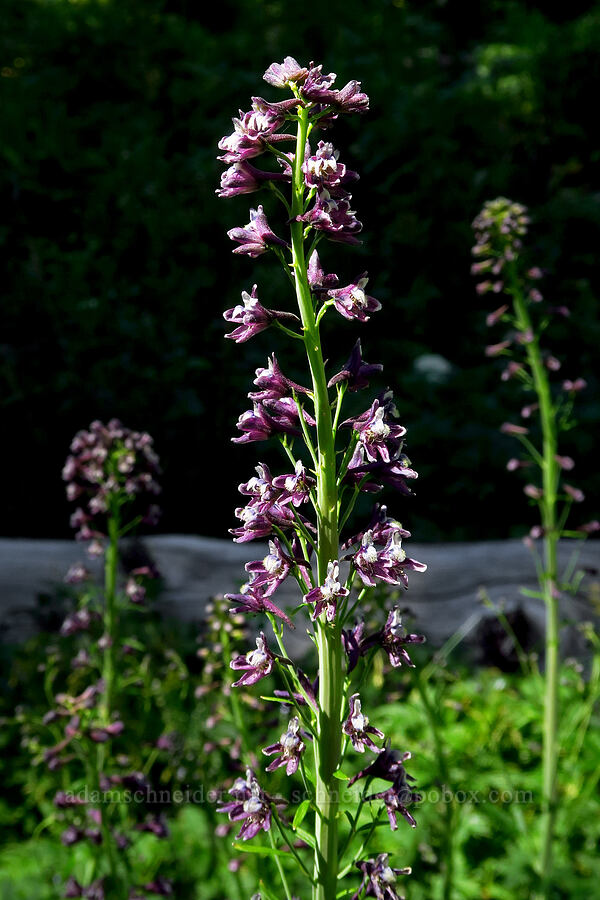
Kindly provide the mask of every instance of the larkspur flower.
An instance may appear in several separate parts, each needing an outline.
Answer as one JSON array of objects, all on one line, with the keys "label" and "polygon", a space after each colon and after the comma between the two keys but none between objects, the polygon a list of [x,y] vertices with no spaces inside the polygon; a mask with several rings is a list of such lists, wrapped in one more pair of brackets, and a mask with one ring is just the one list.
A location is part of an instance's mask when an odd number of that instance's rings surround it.
[{"label": "larkspur flower", "polygon": [[279,539],[275,538],[269,542],[269,553],[261,560],[248,562],[245,567],[251,578],[250,585],[253,589],[261,588],[267,597],[274,593],[285,580],[293,569],[295,562],[284,550]]},{"label": "larkspur flower", "polygon": [[376,462],[381,459],[384,463],[389,463],[399,452],[401,445],[401,440],[406,433],[406,428],[393,422],[393,408],[389,401],[385,400],[375,399],[370,408],[358,417],[348,420],[343,424],[347,425],[351,424],[358,435],[359,442],[362,447],[369,462]]},{"label": "larkspur flower", "polygon": [[317,193],[313,207],[303,214],[296,218],[318,231],[322,231],[328,239],[339,243],[356,244],[361,243],[356,236],[362,231],[362,223],[356,218],[356,214],[350,207],[350,194],[341,197],[338,190],[335,197],[325,188],[321,188]]},{"label": "larkspur flower", "polygon": [[362,537],[360,546],[357,552],[351,558],[355,569],[362,581],[367,586],[372,587],[376,585],[376,579],[387,580],[387,561],[383,559],[381,553],[375,545],[373,538],[373,532],[369,530]]},{"label": "larkspur flower", "polygon": [[337,311],[346,319],[364,322],[369,320],[369,314],[381,310],[381,304],[373,297],[366,294],[365,289],[368,282],[367,273],[363,273],[356,281],[342,288],[330,289],[326,295],[331,298]]},{"label": "larkspur flower", "polygon": [[232,166],[222,173],[220,188],[216,190],[217,197],[228,199],[232,197],[255,192],[259,190],[268,182],[280,181],[289,182],[290,178],[288,174],[280,172],[270,172],[258,169],[246,160],[234,162]]},{"label": "larkspur flower", "polygon": [[321,293],[326,292],[337,285],[339,281],[338,276],[334,274],[325,274],[321,264],[319,256],[316,250],[312,252],[307,269],[307,277],[310,288],[315,293]]},{"label": "larkspur flower", "polygon": [[299,735],[300,725],[298,717],[293,717],[289,722],[287,730],[281,736],[280,741],[268,746],[261,751],[267,756],[276,755],[276,758],[266,767],[266,771],[273,771],[278,768],[285,766],[287,775],[293,775],[297,770],[300,762],[300,758],[305,749],[305,745]]},{"label": "larkspur flower", "polygon": [[273,484],[280,492],[278,499],[278,503],[283,506],[289,504],[298,507],[305,503],[309,500],[311,490],[316,484],[315,479],[309,476],[301,460],[297,460],[294,473],[285,475],[278,476],[273,479]]},{"label": "larkspur flower", "polygon": [[380,364],[368,364],[362,357],[362,351],[360,339],[358,339],[355,344],[351,354],[341,370],[329,380],[328,387],[332,387],[337,384],[344,383],[349,391],[354,392],[369,387],[369,382],[371,377],[382,372],[384,367]]},{"label": "larkspur flower", "polygon": [[241,246],[234,248],[233,253],[247,255],[254,258],[266,252],[272,247],[288,247],[287,243],[276,236],[269,226],[263,207],[259,205],[257,209],[250,209],[250,221],[248,225],[231,229],[227,233],[230,239]]},{"label": "larkspur flower", "polygon": [[293,135],[275,134],[284,122],[283,114],[270,109],[266,110],[254,109],[248,112],[239,111],[239,118],[232,118],[234,129],[233,134],[223,137],[219,142],[217,147],[225,153],[217,159],[226,163],[238,163],[258,156],[265,152],[268,144],[286,140],[293,140]]},{"label": "larkspur flower", "polygon": [[227,813],[230,821],[235,822],[243,822],[241,829],[237,835],[237,839],[248,840],[255,836],[262,830],[266,832],[270,829],[272,816],[271,809],[272,804],[279,805],[280,801],[273,799],[262,790],[251,769],[247,769],[246,779],[238,778],[229,792],[233,800],[223,804],[216,811],[222,813]]},{"label": "larkspur flower", "polygon": [[394,668],[399,667],[403,664],[415,668],[405,647],[410,644],[419,644],[425,642],[425,637],[417,634],[408,633],[402,622],[402,614],[399,607],[394,607],[389,613],[384,627],[374,634],[364,639],[361,645],[362,653],[375,646],[379,646],[387,653],[390,663]]},{"label": "larkspur flower", "polygon": [[267,328],[273,323],[275,316],[272,312],[263,307],[256,295],[257,285],[255,283],[250,294],[243,290],[241,295],[243,304],[227,310],[223,314],[223,318],[228,322],[239,326],[230,333],[224,336],[238,343],[246,341]]},{"label": "larkspur flower", "polygon": [[374,897],[378,900],[405,900],[396,892],[396,885],[397,877],[401,875],[409,875],[412,871],[410,867],[400,868],[392,868],[389,864],[389,856],[386,852],[377,856],[375,860],[371,859],[354,863],[364,876],[362,882],[357,892],[353,895],[352,900],[357,900],[361,897]]},{"label": "larkspur flower", "polygon": [[241,685],[250,686],[270,674],[273,669],[276,659],[275,655],[268,648],[265,635],[262,631],[256,639],[256,649],[248,652],[247,654],[237,657],[231,661],[230,666],[233,670],[244,672],[241,676],[232,686],[236,687]]},{"label": "larkspur flower", "polygon": [[380,730],[369,724],[369,719],[362,711],[360,697],[358,693],[354,693],[349,700],[349,713],[347,718],[342,725],[342,729],[345,734],[350,737],[354,749],[359,752],[364,753],[366,747],[376,753],[379,753],[381,748],[377,747],[370,736],[371,735],[384,739],[384,734]]},{"label": "larkspur flower", "polygon": [[389,583],[400,584],[407,588],[408,586],[408,580],[406,572],[410,571],[423,572],[427,569],[426,565],[408,557],[401,544],[401,535],[398,529],[390,535],[388,543],[381,554],[380,559],[384,560],[387,566],[387,570],[386,579]]},{"label": "larkspur flower", "polygon": [[286,505],[281,505],[277,502],[267,501],[252,501],[244,507],[236,508],[235,514],[243,523],[239,528],[229,529],[236,543],[242,543],[266,537],[272,534],[274,526],[286,531],[295,525],[296,518],[291,509]]},{"label": "larkspur flower", "polygon": [[264,80],[275,87],[284,88],[290,85],[300,85],[304,83],[308,75],[308,69],[301,66],[295,58],[287,56],[281,64],[277,63],[272,63],[263,75]]},{"label": "larkspur flower", "polygon": [[243,586],[239,594],[226,593],[224,598],[235,604],[229,611],[234,614],[241,613],[270,613],[276,616],[282,620],[290,627],[294,627],[288,615],[280,609],[261,588],[250,583]]},{"label": "larkspur flower", "polygon": [[[291,399],[292,392],[307,394],[307,389],[291,380],[284,375],[274,353],[268,359],[266,367],[260,367],[255,370],[255,378],[253,383],[261,389],[257,392],[252,392],[248,395],[251,400],[256,401]],[[311,424],[315,424],[313,419],[305,414],[306,421]]]},{"label": "larkspur flower", "polygon": [[[308,187],[325,188],[335,197],[341,186],[358,179],[358,174],[349,170],[344,164],[339,162],[339,151],[334,149],[330,142],[319,141],[318,147],[314,155],[306,157],[302,167],[305,177],[305,182]],[[340,194],[345,197],[345,190]]]},{"label": "larkspur flower", "polygon": [[339,575],[339,566],[337,561],[333,561],[328,563],[326,579],[323,584],[314,588],[305,595],[304,601],[309,604],[315,603],[312,613],[313,620],[317,619],[324,611],[326,619],[330,623],[334,621],[336,614],[338,601],[345,598],[349,595],[349,591],[338,581]]}]

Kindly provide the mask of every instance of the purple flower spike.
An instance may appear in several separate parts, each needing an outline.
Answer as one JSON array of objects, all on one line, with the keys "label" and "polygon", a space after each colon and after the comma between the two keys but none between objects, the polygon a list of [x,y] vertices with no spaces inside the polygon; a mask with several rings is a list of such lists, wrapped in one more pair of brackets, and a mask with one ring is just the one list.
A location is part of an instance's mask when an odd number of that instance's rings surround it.
[{"label": "purple flower spike", "polygon": [[312,615],[314,621],[325,611],[326,619],[329,623],[334,621],[337,609],[337,600],[343,599],[349,595],[349,591],[341,585],[338,580],[339,576],[339,566],[337,561],[328,563],[327,574],[324,584],[316,587],[306,594],[304,598],[305,602],[315,604]]},{"label": "purple flower spike", "polygon": [[238,325],[232,332],[224,336],[238,343],[245,342],[271,325],[275,318],[274,314],[262,306],[256,295],[257,285],[254,284],[250,295],[244,290],[241,295],[243,304],[223,312],[223,317],[226,321]]},{"label": "purple flower spike", "polygon": [[273,668],[276,658],[267,647],[265,635],[262,631],[256,639],[256,649],[248,652],[245,656],[239,656],[230,662],[230,668],[244,673],[232,686],[236,687],[242,685],[252,685],[270,674]]},{"label": "purple flower spike", "polygon": [[294,57],[287,56],[282,63],[272,63],[264,73],[263,79],[274,87],[283,88],[291,84],[300,85],[305,82],[309,73],[307,68],[302,67]]},{"label": "purple flower spike", "polygon": [[275,759],[266,767],[266,771],[273,771],[280,767],[285,766],[287,776],[292,775],[297,771],[299,764],[301,755],[305,749],[305,745],[299,735],[299,721],[298,717],[293,717],[289,722],[287,731],[281,735],[280,741],[264,748],[262,752],[266,755],[277,755]]},{"label": "purple flower spike", "polygon": [[329,102],[341,113],[357,113],[361,114],[369,111],[369,99],[367,95],[360,90],[361,83],[352,79],[342,88],[338,91],[333,92],[334,95]]},{"label": "purple flower spike", "polygon": [[349,358],[340,372],[333,376],[328,383],[328,387],[332,387],[339,383],[345,382],[349,391],[354,392],[368,387],[370,378],[384,370],[382,364],[369,364],[364,361],[362,357],[362,351],[360,339],[358,339]]},{"label": "purple flower spike", "polygon": [[294,628],[293,624],[289,617],[275,604],[265,594],[260,587],[256,587],[252,584],[247,584],[242,587],[242,593],[238,594],[225,594],[225,599],[237,604],[229,610],[232,614],[241,613],[271,613],[284,621],[289,627]]},{"label": "purple flower spike", "polygon": [[369,724],[369,718],[362,712],[360,698],[357,692],[350,697],[349,704],[349,714],[342,727],[343,732],[351,738],[352,744],[355,750],[364,754],[365,746],[376,753],[380,753],[380,748],[372,740],[368,735],[374,735],[384,739],[384,734],[379,730]]},{"label": "purple flower spike", "polygon": [[375,860],[371,859],[356,863],[363,876],[363,880],[357,892],[353,895],[352,900],[357,900],[361,897],[374,897],[378,900],[405,900],[396,892],[396,878],[400,875],[411,875],[411,867],[399,868],[390,868],[387,853],[383,853],[378,855]]},{"label": "purple flower spike", "polygon": [[361,322],[369,321],[369,313],[381,310],[381,304],[374,297],[366,295],[364,290],[368,282],[367,274],[363,273],[355,282],[345,287],[328,291],[328,296],[333,299],[335,308],[344,317],[349,320],[357,320]]},{"label": "purple flower spike", "polygon": [[232,251],[237,254],[245,254],[254,258],[264,253],[273,246],[288,247],[287,243],[276,236],[269,226],[262,206],[258,206],[257,210],[250,209],[250,221],[248,225],[231,229],[228,233],[229,238],[241,245]]}]

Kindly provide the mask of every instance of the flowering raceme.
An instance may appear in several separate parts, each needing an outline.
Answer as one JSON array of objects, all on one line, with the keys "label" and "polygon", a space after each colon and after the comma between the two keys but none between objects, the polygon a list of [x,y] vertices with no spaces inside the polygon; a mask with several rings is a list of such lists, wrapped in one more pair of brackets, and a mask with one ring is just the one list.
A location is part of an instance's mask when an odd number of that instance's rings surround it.
[{"label": "flowering raceme", "polygon": [[[373,494],[390,485],[409,497],[416,474],[404,450],[406,433],[389,389],[362,406],[364,411],[341,420],[345,399],[366,389],[383,366],[365,362],[358,339],[341,369],[326,372],[321,333],[327,315],[365,323],[382,305],[367,293],[367,274],[344,281],[324,269],[319,252],[329,244],[357,245],[363,227],[352,207],[351,186],[358,179],[330,140],[314,138],[314,133],[333,126],[340,116],[368,111],[369,101],[357,80],[335,89],[336,75],[288,57],[266,69],[265,82],[292,95],[280,102],[253,96],[251,109],[234,119],[234,132],[218,142],[226,166],[217,194],[224,199],[263,190],[283,206],[283,218],[278,225],[266,203],[251,210],[249,223],[229,230],[235,253],[254,259],[272,253],[293,286],[297,307],[287,311],[268,310],[262,303],[259,283],[242,295],[242,303],[224,312],[224,319],[235,328],[225,336],[242,344],[271,327],[304,344],[311,381],[307,388],[286,377],[274,353],[256,373],[250,408],[239,417],[236,445],[272,440],[279,443],[286,460],[284,471],[276,474],[263,462],[239,488],[245,503],[235,513],[241,524],[231,530],[237,543],[268,538],[268,553],[245,564],[248,580],[239,593],[226,595],[234,614],[259,615],[270,620],[273,638],[260,631],[255,648],[232,659],[231,668],[239,675],[232,687],[240,690],[275,675],[286,689],[274,688],[274,698],[293,713],[280,739],[262,750],[273,759],[266,768],[268,774],[282,768],[289,778],[301,776],[308,797],[296,816],[314,815],[314,836],[301,832],[314,850],[312,874],[298,854],[282,799],[268,795],[252,768],[230,788],[231,799],[219,808],[233,822],[243,822],[238,837],[246,841],[268,831],[286,900],[293,900],[286,874],[286,855],[310,882],[313,900],[331,900],[354,868],[355,853],[367,854],[367,841],[359,849],[361,811],[371,805],[374,818],[396,829],[398,813],[414,826],[408,807],[419,801],[403,764],[410,756],[393,751],[363,710],[359,689],[368,672],[371,655],[381,650],[392,666],[413,665],[405,647],[425,640],[405,629],[398,609],[387,610],[380,627],[368,633],[360,617],[360,604],[369,588],[386,584],[407,588],[409,572],[423,572],[427,566],[407,556],[402,542],[411,535],[378,504],[370,523],[355,537],[343,535],[360,493]],[[354,752],[375,754],[375,762],[347,782],[349,786],[362,777],[387,781],[386,789],[363,797],[349,827],[339,814],[339,781]],[[394,900],[396,876],[409,870],[391,868],[386,854],[356,862],[364,881],[356,894]],[[302,616],[318,652],[318,667],[312,681],[292,660],[285,647],[286,631]],[[294,609],[281,608],[282,584],[296,582],[301,600]],[[338,842],[340,830],[345,843],[341,855]],[[283,842],[278,850],[274,830]],[[255,768],[254,756],[244,761]]]}]

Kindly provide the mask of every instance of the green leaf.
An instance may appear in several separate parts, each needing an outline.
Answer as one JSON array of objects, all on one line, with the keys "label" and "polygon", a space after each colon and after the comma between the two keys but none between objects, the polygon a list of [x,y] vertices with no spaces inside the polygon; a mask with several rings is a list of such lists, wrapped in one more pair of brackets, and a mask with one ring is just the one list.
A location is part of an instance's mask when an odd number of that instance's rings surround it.
[{"label": "green leaf", "polygon": [[341,781],[348,781],[350,777],[344,773],[340,770],[339,770],[334,773],[333,772],[333,777]]},{"label": "green leaf", "polygon": [[531,597],[538,599],[544,599],[544,596],[542,592],[529,589],[525,588],[519,588],[519,593],[524,596]]},{"label": "green leaf", "polygon": [[261,856],[276,856],[289,858],[291,854],[285,851],[262,845],[243,844],[236,841],[232,845],[235,850],[248,853],[255,854]]},{"label": "green leaf", "polygon": [[308,832],[304,829],[299,826],[295,829],[297,834],[309,847],[314,850],[315,848],[315,837]]},{"label": "green leaf", "polygon": [[307,813],[310,807],[311,803],[310,799],[305,799],[299,806],[296,811],[293,820],[292,826],[295,831],[300,824],[301,824]]}]

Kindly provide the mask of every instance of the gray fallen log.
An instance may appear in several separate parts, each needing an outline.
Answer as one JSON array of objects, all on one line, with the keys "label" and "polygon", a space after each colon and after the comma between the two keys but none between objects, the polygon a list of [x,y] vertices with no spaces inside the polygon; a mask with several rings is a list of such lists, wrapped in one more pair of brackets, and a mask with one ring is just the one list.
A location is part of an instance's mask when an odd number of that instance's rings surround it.
[{"label": "gray fallen log", "polygon": [[[539,634],[543,633],[544,610],[542,601],[521,595],[520,588],[537,588],[534,564],[530,553],[519,540],[447,544],[410,544],[410,555],[428,564],[427,573],[410,576],[410,589],[402,598],[415,617],[415,625],[435,647],[460,630],[473,633],[482,619],[493,614],[481,602],[480,589],[484,587],[491,603],[509,610],[522,609]],[[214,595],[236,590],[244,579],[244,562],[264,556],[268,548],[262,543],[239,545],[227,540],[183,535],[146,536],[142,541],[126,543],[124,557],[134,565],[146,556],[154,562],[163,578],[164,588],[159,601],[160,611],[186,622],[195,623],[201,621],[206,601]],[[39,597],[55,595],[69,566],[86,558],[83,547],[71,541],[11,539],[0,539],[0,639],[13,643],[21,642],[36,631],[39,620]],[[562,568],[567,565],[576,546],[579,553],[578,566],[587,571],[577,596],[565,595],[561,601],[561,613],[565,621],[576,623],[595,617],[589,598],[600,593],[600,541],[588,541],[581,545],[563,541],[558,557]],[[278,594],[282,605],[298,603],[296,584],[289,578]],[[563,652],[573,653],[578,651],[575,628],[571,627],[563,638]],[[100,573],[101,563],[87,560],[87,566]]]}]

